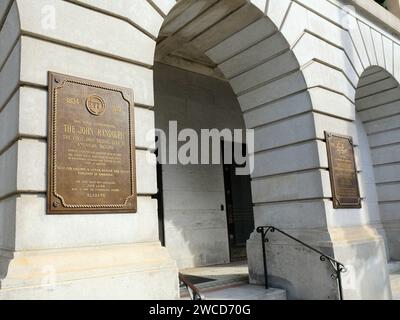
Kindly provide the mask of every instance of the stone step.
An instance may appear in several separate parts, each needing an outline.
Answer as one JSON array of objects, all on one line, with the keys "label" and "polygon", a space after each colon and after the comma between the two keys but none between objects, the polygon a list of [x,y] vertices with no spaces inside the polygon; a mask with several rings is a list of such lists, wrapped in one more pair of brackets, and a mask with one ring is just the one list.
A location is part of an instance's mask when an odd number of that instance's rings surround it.
[{"label": "stone step", "polygon": [[[195,287],[202,293],[210,291],[222,290],[223,289],[236,286],[245,285],[249,283],[248,276],[245,276],[241,277],[222,279],[216,279],[213,281],[197,284],[195,284]],[[182,299],[186,299],[189,297],[189,293],[185,287],[181,287],[180,290],[180,296]]]},{"label": "stone step", "polygon": [[249,284],[245,284],[237,286],[231,287],[218,290],[212,290],[204,293],[203,295],[205,300],[287,300],[286,291],[281,289],[277,289],[271,288],[267,290],[262,286],[253,285]]},{"label": "stone step", "polygon": [[400,272],[396,272],[398,273],[394,273],[390,274],[390,280],[392,291],[393,300],[400,300]]},{"label": "stone step", "polygon": [[[247,300],[287,300],[286,291],[281,289],[271,288],[267,290],[263,286],[253,285],[246,283],[236,283],[236,284],[199,290],[204,300]],[[183,293],[181,290],[181,300],[188,300],[189,298],[188,293]]]},{"label": "stone step", "polygon": [[[249,284],[249,277],[247,263],[246,261],[239,261],[224,265],[199,267],[181,270],[181,274],[185,276],[187,281],[191,282],[201,294],[205,300],[287,300],[286,290],[276,289],[272,289],[266,290],[264,286],[253,285]],[[188,290],[183,286],[180,291],[180,296],[182,300],[186,300],[190,299]]]},{"label": "stone step", "polygon": [[400,261],[390,261],[388,264],[388,270],[389,274],[397,273],[400,272]]},{"label": "stone step", "polygon": [[393,300],[400,300],[400,261],[390,261],[388,264],[388,271],[390,275],[390,280]]}]

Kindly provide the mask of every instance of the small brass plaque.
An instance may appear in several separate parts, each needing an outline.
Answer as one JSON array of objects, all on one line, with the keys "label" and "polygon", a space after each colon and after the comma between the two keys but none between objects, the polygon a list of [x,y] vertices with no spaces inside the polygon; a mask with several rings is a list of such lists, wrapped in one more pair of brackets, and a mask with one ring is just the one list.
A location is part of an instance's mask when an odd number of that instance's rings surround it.
[{"label": "small brass plaque", "polygon": [[333,201],[334,208],[338,209],[351,208],[361,208],[361,200],[359,188],[357,172],[354,153],[353,137],[344,136],[325,132],[328,154],[329,168]]},{"label": "small brass plaque", "polygon": [[113,213],[134,213],[137,209],[135,155],[133,90],[50,72],[49,77],[49,121],[48,144],[48,214]]}]

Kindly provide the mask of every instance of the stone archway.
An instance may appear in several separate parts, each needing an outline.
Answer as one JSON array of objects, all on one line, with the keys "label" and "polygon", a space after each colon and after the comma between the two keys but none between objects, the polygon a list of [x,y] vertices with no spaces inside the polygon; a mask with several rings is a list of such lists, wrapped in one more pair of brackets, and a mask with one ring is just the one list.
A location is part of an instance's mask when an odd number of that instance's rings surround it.
[{"label": "stone archway", "polygon": [[[255,147],[250,156],[254,159],[256,169],[252,174],[253,204],[275,201],[280,191],[276,190],[276,195],[265,195],[262,190],[265,177],[287,172],[288,168],[267,167],[262,164],[282,155],[280,151],[265,153],[272,149],[279,149],[284,145],[295,143],[297,137],[284,137],[281,130],[291,126],[291,118],[310,108],[306,85],[297,61],[287,42],[271,19],[267,18],[262,10],[250,1],[238,0],[234,1],[180,1],[166,16],[157,41],[155,61],[194,72],[210,77],[217,78],[229,83],[232,91],[238,102],[232,106],[242,113],[246,128],[255,130]],[[216,252],[208,254],[200,250],[191,254],[203,256],[199,261],[207,260],[204,256],[208,256],[210,261],[215,260]],[[296,123],[312,121],[312,117],[300,117]],[[292,105],[297,102],[300,108],[295,110]],[[157,114],[163,111],[156,107],[156,120],[158,119]],[[222,249],[221,249],[220,260],[226,255]],[[255,216],[256,223],[260,223],[261,217]],[[291,166],[290,171],[296,171],[296,166]],[[170,247],[175,256],[177,250]],[[265,140],[265,130],[269,131]],[[162,86],[156,83],[155,88]],[[223,120],[217,127],[224,124]],[[222,247],[219,240],[218,248]],[[155,81],[161,81],[158,76]]]},{"label": "stone archway", "polygon": [[398,144],[400,143],[399,133],[400,123],[400,89],[398,81],[387,71],[383,68],[378,66],[371,66],[363,72],[358,85],[356,93],[356,108],[360,123],[365,132],[365,136],[368,140],[371,156],[371,163],[373,174],[370,174],[371,178],[375,178],[371,182],[376,188],[376,200],[379,205],[381,220],[386,236],[387,253],[390,260],[400,260],[399,216],[400,204],[400,178],[399,174],[400,170],[399,164],[400,156]]}]

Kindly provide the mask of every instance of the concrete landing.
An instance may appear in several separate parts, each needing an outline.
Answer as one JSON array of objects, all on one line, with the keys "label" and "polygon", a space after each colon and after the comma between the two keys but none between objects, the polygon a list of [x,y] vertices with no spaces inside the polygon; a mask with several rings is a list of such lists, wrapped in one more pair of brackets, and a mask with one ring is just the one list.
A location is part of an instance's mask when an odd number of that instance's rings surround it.
[{"label": "concrete landing", "polygon": [[[266,290],[263,286],[249,285],[248,268],[247,261],[242,261],[223,265],[211,266],[186,269],[180,271],[183,275],[208,279],[208,281],[197,283],[193,283],[202,295],[205,300],[286,300],[286,294],[285,290],[277,289],[272,289]],[[185,288],[181,288],[181,299],[189,299],[189,294]]]},{"label": "concrete landing", "polygon": [[285,290],[279,289],[275,289],[271,288],[267,290],[263,287],[254,285],[247,284],[234,287],[227,288],[223,288],[219,290],[212,291],[206,292],[203,295],[205,300],[286,300],[286,294]]},{"label": "concrete landing", "polygon": [[390,276],[390,280],[392,291],[393,300],[400,300],[400,261],[390,261],[388,265],[388,269]]}]

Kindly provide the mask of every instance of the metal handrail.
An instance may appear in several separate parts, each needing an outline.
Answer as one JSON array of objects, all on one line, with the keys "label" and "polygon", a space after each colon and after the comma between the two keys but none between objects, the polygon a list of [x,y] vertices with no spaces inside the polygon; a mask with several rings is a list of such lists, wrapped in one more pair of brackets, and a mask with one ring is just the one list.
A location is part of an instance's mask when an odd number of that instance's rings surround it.
[{"label": "metal handrail", "polygon": [[320,261],[324,262],[328,261],[334,269],[334,272],[331,276],[332,279],[337,281],[338,286],[339,290],[339,300],[344,300],[343,296],[343,292],[341,274],[347,271],[344,265],[340,262],[329,256],[325,254],[321,251],[302,241],[279,229],[275,227],[271,226],[261,226],[257,228],[257,232],[262,235],[262,242],[263,258],[264,266],[265,288],[269,290],[267,264],[265,243],[269,241],[267,237],[268,232],[272,232],[272,233],[276,231],[297,242],[320,255]]},{"label": "metal handrail", "polygon": [[186,288],[189,293],[191,300],[195,301],[199,301],[204,300],[204,298],[200,292],[183,274],[179,273],[179,278],[180,282],[184,284]]}]

